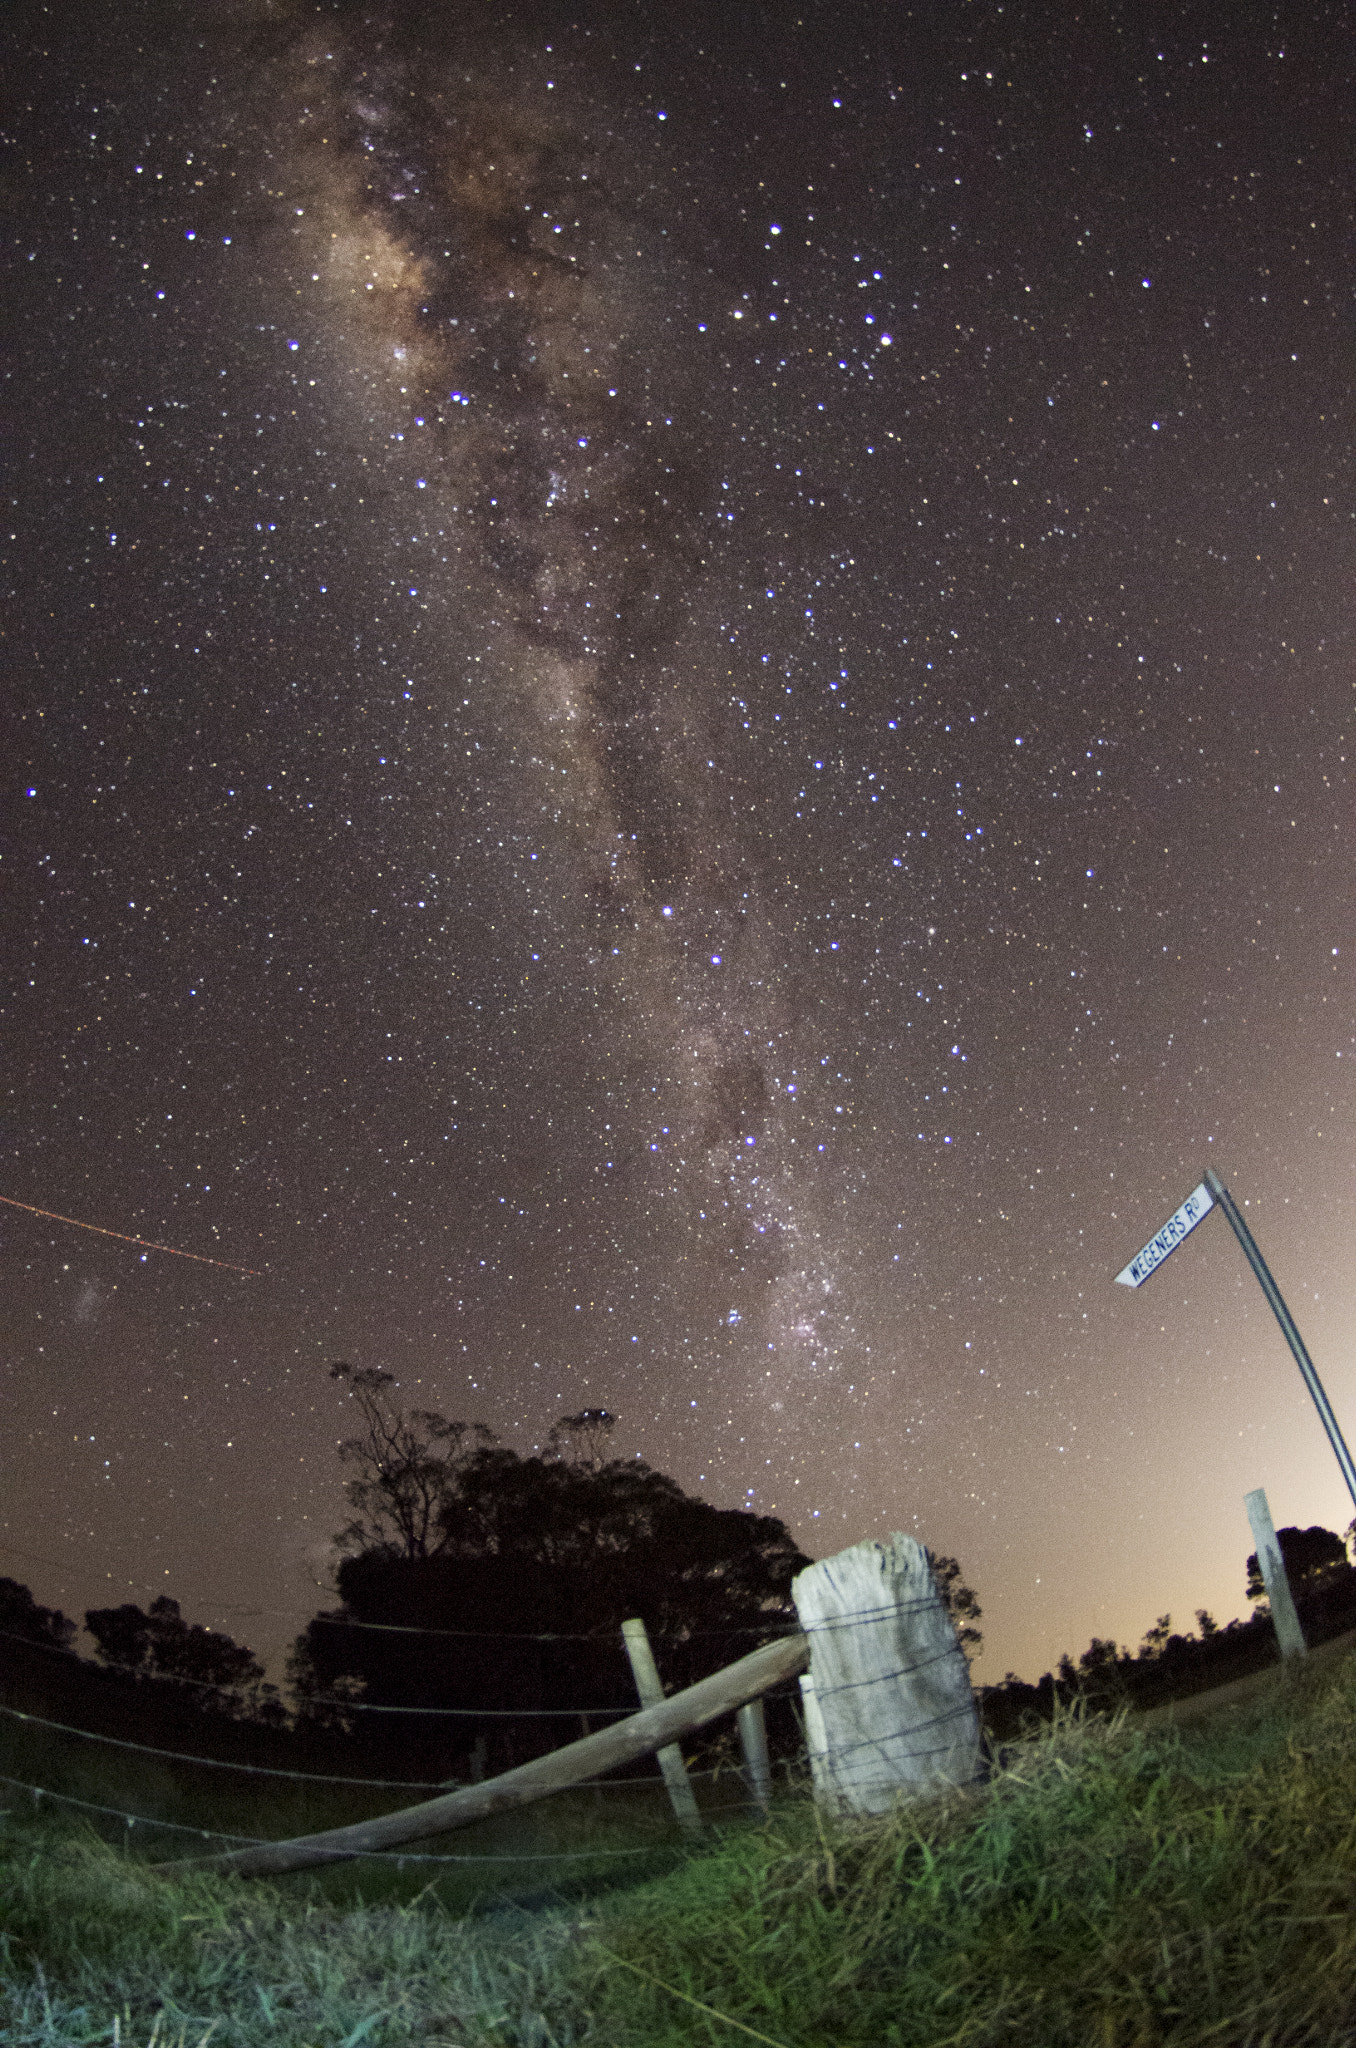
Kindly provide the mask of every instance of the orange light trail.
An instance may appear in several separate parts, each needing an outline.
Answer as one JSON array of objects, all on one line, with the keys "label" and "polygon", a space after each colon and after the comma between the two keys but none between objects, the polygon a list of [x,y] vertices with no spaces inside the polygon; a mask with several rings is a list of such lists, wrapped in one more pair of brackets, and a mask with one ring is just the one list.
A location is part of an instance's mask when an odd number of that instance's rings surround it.
[{"label": "orange light trail", "polygon": [[161,1244],[107,1228],[67,1217],[0,1194],[0,1202],[43,1218],[111,1237],[152,1250],[212,1265],[254,1277],[260,1277],[260,1271]]}]

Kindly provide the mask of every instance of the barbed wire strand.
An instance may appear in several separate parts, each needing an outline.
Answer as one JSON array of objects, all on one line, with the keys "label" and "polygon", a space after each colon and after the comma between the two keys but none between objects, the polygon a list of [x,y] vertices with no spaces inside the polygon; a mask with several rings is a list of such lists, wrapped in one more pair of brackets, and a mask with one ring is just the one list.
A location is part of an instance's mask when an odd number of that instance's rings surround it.
[{"label": "barbed wire strand", "polygon": [[[540,1852],[532,1851],[459,1855],[428,1852],[394,1851],[365,1851],[348,1860],[395,1862],[400,1869],[407,1862],[463,1865],[493,1863],[584,1861],[649,1855],[664,1851],[684,1853],[686,1845],[661,1841],[625,1849],[598,1848],[565,1852]],[[193,1835],[203,1840],[226,1842],[243,1848],[274,1846],[276,1838],[255,1838],[206,1829],[192,1823],[176,1823],[129,1812],[1,1775],[0,1784],[29,1794],[38,1807],[43,1799],[122,1821],[128,1832],[136,1826]],[[897,1776],[870,1780],[854,1779],[852,1789],[906,1792]],[[766,1811],[761,1800],[733,1801],[712,1819],[732,1811]],[[911,1758],[945,1754],[953,1745],[942,1745],[910,1753]]]},{"label": "barbed wire strand", "polygon": [[[411,1624],[384,1624],[341,1617],[331,1624],[361,1630],[510,1641],[605,1641],[596,1631],[564,1632],[560,1631],[526,1632],[432,1628]],[[244,1607],[213,1595],[194,1594],[195,1599],[208,1608],[237,1615],[244,1619],[268,1618],[292,1621],[296,1610],[280,1610],[263,1607]],[[651,1631],[653,1641],[687,1641],[695,1638],[768,1633],[761,1625],[740,1625],[724,1628],[701,1630]],[[60,1561],[0,1541],[0,1556],[19,1557],[62,1571],[77,1569],[70,1560]],[[164,1588],[145,1581],[128,1583],[140,1591],[164,1593]],[[311,1621],[329,1621],[324,1613],[311,1616]],[[785,1632],[795,1633],[795,1625],[789,1623]]]},{"label": "barbed wire strand", "polygon": [[[599,1848],[565,1852],[543,1852],[529,1851],[492,1854],[450,1855],[424,1852],[365,1851],[350,1860],[394,1861],[402,1867],[405,1862],[459,1864],[582,1861],[649,1855],[662,1851],[679,1851],[683,1845],[664,1842],[623,1849]],[[38,1805],[43,1799],[121,1820],[129,1831],[136,1826],[192,1834],[206,1840],[226,1842],[245,1848],[275,1846],[275,1839],[243,1836],[202,1828],[194,1824],[168,1822],[81,1799],[0,1774],[0,1783],[30,1794]],[[758,1802],[740,1802],[752,1806]]]},{"label": "barbed wire strand", "polygon": [[[331,1627],[365,1631],[486,1640],[554,1642],[606,1642],[610,1638],[595,1631],[565,1632],[561,1631],[521,1632],[467,1629],[433,1628],[415,1624],[385,1624],[320,1613],[312,1616],[301,1632],[318,1622]],[[803,1624],[786,1618],[781,1628],[770,1618],[766,1625],[748,1624],[701,1630],[650,1631],[652,1641],[682,1642],[739,1635],[779,1636],[803,1632]],[[249,1618],[291,1618],[287,1611],[262,1608],[246,1608],[209,1597],[205,1604]],[[912,1610],[932,1604],[930,1596],[921,1596],[912,1602],[887,1604],[877,1609],[866,1610],[853,1620]],[[64,1570],[70,1566],[0,1542],[0,1555],[20,1556]],[[813,1628],[831,1628],[845,1625],[840,1621],[813,1623]],[[153,1591],[150,1582],[137,1582],[142,1591]]]},{"label": "barbed wire strand", "polygon": [[[130,1677],[142,1676],[132,1666],[96,1665],[74,1648],[10,1630],[0,1629],[0,1640],[19,1642],[30,1648],[49,1654],[70,1658],[88,1669]],[[239,1699],[260,1681],[250,1681],[248,1685],[234,1687],[207,1680],[196,1680],[177,1673],[165,1673],[155,1675],[154,1682],[158,1684],[174,1684],[226,1694]],[[267,1683],[262,1689],[277,1697],[277,1688]]]},{"label": "barbed wire strand", "polygon": [[[881,1754],[883,1761],[894,1745],[909,1742],[913,1735],[968,1714],[969,1709],[964,1705],[914,1724],[891,1735],[867,1737],[856,1742],[836,1744],[830,1754],[835,1758],[842,1758],[865,1749],[874,1750]],[[908,1749],[896,1752],[899,1761],[906,1761],[915,1756],[923,1756],[939,1753],[935,1748],[918,1750]],[[940,1746],[943,1750],[955,1747],[951,1742]],[[814,1753],[823,1756],[827,1752],[819,1751]]]},{"label": "barbed wire strand", "polygon": [[232,1835],[201,1828],[193,1824],[159,1821],[143,1816],[129,1814],[122,1810],[53,1791],[45,1787],[34,1785],[0,1774],[0,1783],[31,1794],[36,1804],[45,1798],[57,1803],[107,1815],[121,1820],[129,1826],[141,1825],[197,1835],[204,1839],[232,1842],[244,1846],[261,1846],[258,1838]]},{"label": "barbed wire strand", "polygon": [[0,1713],[22,1722],[122,1749],[213,1769],[224,1769],[294,1781],[347,1785],[376,1789],[427,1790],[448,1789],[444,1781],[396,1781],[351,1777],[341,1774],[310,1773],[262,1766],[238,1760],[203,1757],[112,1736],[99,1731],[83,1729],[1,1704]]},{"label": "barbed wire strand", "polygon": [[[328,1694],[304,1694],[298,1696],[300,1710],[321,1704],[346,1712],[437,1715],[477,1719],[573,1718],[602,1716],[625,1717],[636,1711],[634,1706],[595,1706],[548,1709],[515,1708],[511,1709],[421,1707],[387,1705]],[[196,1680],[177,1674],[145,1674],[126,1666],[97,1666],[70,1647],[46,1642],[0,1629],[0,1639],[20,1642],[46,1653],[70,1658],[90,1671],[106,1672],[151,1685],[176,1685],[213,1692],[240,1701],[248,1696],[249,1687],[233,1687],[206,1680]],[[277,1688],[268,1687],[269,1695],[278,1699]]]},{"label": "barbed wire strand", "polygon": [[907,1677],[955,1655],[964,1655],[957,1641],[913,1664],[869,1675],[834,1686],[822,1687],[816,1682],[816,1695],[822,1700],[869,1686]]},{"label": "barbed wire strand", "polygon": [[[577,1719],[584,1716],[624,1718],[637,1710],[632,1706],[576,1706],[569,1708],[465,1708],[399,1705],[352,1699],[332,1694],[300,1694],[299,1709],[323,1705],[347,1713],[370,1713],[484,1720],[495,1718],[514,1720],[545,1718]],[[141,1674],[128,1667],[96,1667],[67,1646],[43,1642],[0,1629],[0,1638],[23,1642],[44,1652],[70,1657],[91,1669],[110,1669],[144,1683],[183,1685],[240,1700],[248,1688],[226,1686],[212,1681],[196,1680],[176,1674]],[[900,1606],[891,1605],[867,1610],[826,1623],[812,1623],[807,1629],[793,1632],[811,1636],[853,1627],[935,1604],[929,1599]],[[919,1665],[904,1667],[888,1676],[903,1676],[936,1660],[931,1657]],[[858,1684],[879,1682],[875,1677],[853,1682]],[[953,1654],[950,1648],[938,1655]],[[268,1688],[276,1699],[276,1688]]]},{"label": "barbed wire strand", "polygon": [[494,1718],[517,1720],[536,1718],[627,1717],[637,1711],[635,1706],[596,1706],[564,1708],[507,1708],[503,1709],[397,1705],[357,1700],[346,1700],[342,1696],[308,1695],[306,1703],[329,1706],[348,1712],[361,1712],[397,1715],[419,1715],[480,1720]]},{"label": "barbed wire strand", "polygon": [[[300,1696],[302,1706],[325,1705],[347,1712],[436,1715],[478,1719],[485,1718],[519,1719],[548,1717],[577,1719],[581,1716],[626,1716],[637,1710],[632,1706],[596,1706],[547,1709],[516,1708],[512,1709],[421,1707],[391,1705],[350,1699],[341,1695],[308,1694]],[[216,1693],[239,1700],[246,1696],[250,1687],[233,1687],[212,1681],[192,1679],[178,1674],[148,1674],[126,1666],[96,1666],[68,1646],[46,1643],[0,1629],[1,1639],[19,1641],[47,1653],[69,1657],[91,1670],[106,1671],[144,1683],[180,1685]],[[267,1690],[277,1698],[276,1687]]]},{"label": "barbed wire strand", "polygon": [[[838,1628],[901,1613],[913,1612],[934,1604],[933,1597],[925,1595],[904,1603],[890,1602],[852,1616],[816,1622],[808,1625],[781,1616],[762,1625],[740,1625],[699,1630],[648,1631],[652,1641],[680,1642],[756,1634],[766,1639]],[[319,1612],[306,1627],[318,1624],[329,1628],[488,1640],[611,1643],[614,1636],[597,1632],[510,1632],[426,1627],[412,1624],[383,1624]]]},{"label": "barbed wire strand", "polygon": [[[447,1791],[459,1788],[463,1780],[418,1781],[377,1780],[346,1775],[296,1771],[256,1765],[240,1760],[209,1758],[111,1736],[101,1732],[81,1728],[0,1704],[0,1712],[24,1723],[127,1750],[212,1769],[227,1769],[250,1775],[259,1775],[304,1783],[349,1785],[363,1788],[420,1791]],[[625,1789],[638,1783],[659,1784],[660,1780],[599,1779],[580,1779],[572,1789]],[[688,1776],[698,1778],[721,1775],[718,1771],[689,1771]]]}]

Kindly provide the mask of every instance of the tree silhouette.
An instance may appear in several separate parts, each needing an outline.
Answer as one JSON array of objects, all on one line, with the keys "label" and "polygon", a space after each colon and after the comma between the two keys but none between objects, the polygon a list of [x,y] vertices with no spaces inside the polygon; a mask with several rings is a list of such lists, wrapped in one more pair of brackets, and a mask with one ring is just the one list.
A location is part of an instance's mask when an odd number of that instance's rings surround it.
[{"label": "tree silhouette", "polygon": [[[788,1586],[807,1562],[780,1521],[696,1499],[642,1461],[606,1458],[614,1418],[606,1410],[586,1410],[557,1422],[541,1455],[523,1457],[497,1444],[490,1432],[426,1412],[405,1416],[389,1406],[390,1375],[334,1366],[360,1405],[366,1430],[342,1446],[346,1462],[358,1468],[345,1490],[359,1513],[340,1539],[349,1552],[336,1573],[342,1607],[315,1617],[295,1647],[289,1670],[303,1716],[362,1728],[374,1742],[378,1725],[352,1706],[453,1709],[468,1716],[424,1733],[402,1721],[401,1741],[426,1740],[433,1771],[439,1740],[457,1756],[483,1731],[502,1747],[549,1748],[562,1737],[561,1723],[529,1714],[634,1710],[635,1685],[621,1645],[620,1623],[635,1615],[646,1620],[666,1683],[681,1687],[739,1657],[769,1634],[797,1626]],[[516,1715],[525,1716],[516,1732],[501,1718],[475,1727],[474,1714]]]},{"label": "tree silhouette", "polygon": [[1162,1655],[1171,1637],[1171,1614],[1164,1614],[1158,1617],[1153,1627],[1146,1631],[1139,1655],[1143,1660],[1151,1660]]},{"label": "tree silhouette", "polygon": [[[1076,1663],[1067,1653],[1033,1686],[1009,1671],[1001,1684],[981,1688],[981,1706],[987,1730],[1000,1742],[1013,1738],[1033,1719],[1049,1719],[1060,1699],[1081,1698],[1104,1710],[1126,1703],[1144,1709],[1232,1682],[1274,1665],[1277,1649],[1274,1627],[1264,1609],[1220,1627],[1206,1609],[1195,1610],[1199,1635],[1172,1633],[1170,1615],[1160,1616],[1135,1653],[1118,1648],[1113,1640],[1095,1638]],[[1346,1543],[1322,1528],[1281,1530],[1279,1539],[1295,1591],[1311,1648],[1356,1626],[1356,1569],[1346,1563],[1346,1544],[1356,1543],[1356,1521],[1346,1531]],[[1255,1598],[1263,1591],[1254,1556],[1249,1558],[1249,1591]]]},{"label": "tree silhouette", "polygon": [[1124,1697],[1127,1689],[1126,1666],[1132,1663],[1129,1653],[1120,1649],[1114,1639],[1094,1638],[1079,1659],[1076,1671],[1066,1653],[1061,1659],[1058,1668],[1060,1679],[1096,1703],[1117,1702]]},{"label": "tree silhouette", "polygon": [[107,1667],[142,1679],[176,1681],[193,1691],[201,1708],[237,1714],[248,1712],[266,1720],[281,1720],[284,1712],[273,1687],[263,1684],[264,1670],[252,1651],[202,1624],[188,1624],[182,1619],[178,1602],[161,1595],[145,1613],[135,1604],[85,1612],[85,1625],[98,1646],[99,1658]]},{"label": "tree silhouette", "polygon": [[54,1648],[67,1648],[76,1632],[76,1625],[61,1612],[37,1604],[28,1587],[7,1577],[0,1577],[0,1636],[9,1635]]},{"label": "tree silhouette", "polygon": [[929,1549],[927,1554],[936,1584],[968,1663],[973,1664],[982,1652],[982,1633],[975,1624],[982,1618],[982,1610],[974,1592],[961,1581],[961,1566],[954,1557],[934,1555]]},{"label": "tree silhouette", "polygon": [[[1292,1594],[1297,1598],[1331,1583],[1347,1569],[1347,1552],[1343,1539],[1324,1527],[1315,1525],[1303,1530],[1293,1526],[1278,1531],[1277,1539]],[[1247,1559],[1246,1592],[1250,1600],[1257,1601],[1265,1597],[1265,1587],[1255,1551]]]},{"label": "tree silhouette", "polygon": [[330,1377],[345,1385],[362,1418],[362,1432],[339,1445],[340,1460],[359,1467],[359,1476],[346,1484],[345,1493],[357,1515],[335,1538],[340,1548],[351,1552],[388,1551],[412,1560],[439,1555],[446,1546],[439,1515],[444,1504],[455,1492],[458,1476],[469,1457],[498,1441],[484,1425],[448,1421],[433,1411],[389,1412],[383,1390],[397,1384],[393,1375],[376,1368],[358,1368],[339,1361],[330,1366]]},{"label": "tree silhouette", "polygon": [[[392,1376],[374,1369],[334,1365],[363,1416],[364,1432],[342,1444],[348,1500],[359,1512],[339,1539],[346,1552],[335,1575],[342,1606],[314,1618],[294,1647],[289,1672],[303,1718],[361,1730],[367,1744],[398,1738],[411,1769],[416,1748],[429,1775],[442,1775],[483,1737],[506,1759],[552,1747],[566,1736],[560,1716],[634,1711],[635,1686],[619,1635],[623,1619],[644,1619],[666,1687],[677,1690],[737,1659],[769,1635],[797,1628],[790,1581],[808,1562],[780,1520],[699,1500],[643,1461],[608,1457],[616,1417],[600,1407],[559,1418],[538,1455],[521,1456],[497,1443],[490,1431],[426,1411],[405,1415],[391,1404]],[[935,1579],[968,1659],[981,1646],[980,1605],[955,1558],[928,1554]],[[438,1712],[439,1722],[368,1718],[375,1708]]]},{"label": "tree silhouette", "polygon": [[607,1462],[606,1453],[617,1420],[609,1411],[600,1408],[583,1410],[572,1416],[563,1417],[551,1430],[547,1438],[548,1454],[562,1458],[577,1469],[597,1472]]},{"label": "tree silhouette", "polygon": [[520,1456],[505,1448],[485,1446],[468,1459],[440,1503],[437,1538],[420,1558],[386,1542],[345,1558],[338,1571],[339,1592],[354,1617],[476,1631],[489,1636],[538,1631],[563,1637],[613,1634],[627,1616],[642,1614],[653,1631],[673,1638],[794,1626],[788,1595],[791,1576],[807,1563],[780,1521],[691,1499],[674,1481],[637,1460],[606,1463]]}]

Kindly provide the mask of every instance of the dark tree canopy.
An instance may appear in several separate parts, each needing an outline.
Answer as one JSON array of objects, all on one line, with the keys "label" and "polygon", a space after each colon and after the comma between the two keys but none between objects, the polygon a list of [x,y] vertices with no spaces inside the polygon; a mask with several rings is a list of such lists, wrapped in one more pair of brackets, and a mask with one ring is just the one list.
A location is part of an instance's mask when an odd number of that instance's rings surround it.
[{"label": "dark tree canopy", "polygon": [[[344,1701],[356,1692],[372,1704],[512,1711],[517,1709],[632,1710],[636,1692],[621,1646],[620,1623],[635,1615],[647,1621],[664,1681],[677,1688],[731,1661],[771,1633],[796,1626],[788,1587],[807,1562],[780,1521],[696,1500],[642,1461],[606,1457],[614,1417],[600,1409],[562,1418],[542,1455],[523,1457],[499,1445],[488,1431],[425,1413],[405,1415],[387,1409],[389,1374],[334,1367],[358,1400],[366,1429],[342,1448],[355,1473],[345,1488],[358,1514],[341,1539],[348,1551],[336,1574],[343,1607],[315,1619],[297,1645],[290,1670],[304,1714],[345,1720]],[[563,1738],[561,1724],[537,1724],[543,1749]]]},{"label": "dark tree canopy", "polygon": [[548,1437],[548,1450],[552,1455],[562,1457],[571,1464],[598,1471],[607,1461],[607,1449],[617,1420],[609,1411],[600,1408],[583,1410],[574,1415],[563,1417],[552,1429]]},{"label": "dark tree canopy", "polygon": [[[314,1654],[330,1675],[362,1673],[370,1695],[445,1695],[448,1655],[470,1675],[487,1705],[486,1684],[506,1706],[523,1693],[512,1672],[524,1662],[542,1665],[537,1646],[519,1653],[489,1639],[507,1637],[601,1638],[616,1653],[622,1619],[644,1617],[665,1671],[682,1682],[753,1647],[757,1637],[794,1624],[789,1581],[807,1562],[780,1521],[691,1499],[670,1479],[638,1461],[572,1464],[485,1446],[466,1462],[440,1508],[437,1547],[417,1558],[388,1543],[350,1556],[339,1567],[338,1584],[345,1620],[478,1633],[481,1645],[437,1643],[328,1627],[323,1616],[308,1631]],[[603,1704],[597,1686],[580,1680],[571,1693],[570,1705]]]},{"label": "dark tree canopy", "polygon": [[7,1577],[0,1577],[0,1635],[16,1636],[28,1641],[56,1648],[67,1648],[76,1632],[76,1624],[59,1611],[38,1605],[28,1587]]},{"label": "dark tree canopy", "polygon": [[97,1643],[100,1660],[110,1668],[143,1678],[178,1681],[194,1688],[204,1709],[262,1711],[264,1718],[274,1718],[267,1709],[273,1688],[261,1685],[265,1671],[250,1649],[236,1644],[230,1636],[182,1619],[177,1601],[161,1595],[145,1613],[133,1603],[85,1613],[85,1626]]},{"label": "dark tree canopy", "polygon": [[371,1606],[376,1583],[425,1610],[435,1606],[462,1626],[591,1635],[637,1613],[666,1633],[753,1625],[762,1614],[785,1618],[790,1577],[806,1563],[780,1522],[696,1500],[640,1460],[607,1460],[615,1418],[602,1408],[563,1417],[550,1433],[545,1455],[524,1458],[502,1447],[484,1425],[449,1421],[433,1411],[400,1412],[388,1406],[392,1374],[340,1363],[330,1367],[331,1377],[346,1385],[363,1419],[362,1433],[341,1443],[340,1457],[357,1470],[344,1489],[357,1514],[337,1540],[350,1553],[338,1570],[344,1604]]},{"label": "dark tree canopy", "polygon": [[[1277,1531],[1277,1539],[1292,1593],[1297,1597],[1331,1582],[1347,1569],[1347,1551],[1343,1538],[1323,1527],[1315,1525],[1303,1530],[1293,1526]],[[1248,1598],[1255,1601],[1265,1597],[1265,1587],[1255,1551],[1247,1559],[1246,1589]]]},{"label": "dark tree canopy", "polygon": [[967,1662],[973,1663],[981,1653],[982,1633],[976,1625],[983,1615],[975,1592],[961,1581],[961,1567],[958,1560],[952,1557],[935,1555],[929,1550],[927,1554],[940,1595],[954,1626]]}]

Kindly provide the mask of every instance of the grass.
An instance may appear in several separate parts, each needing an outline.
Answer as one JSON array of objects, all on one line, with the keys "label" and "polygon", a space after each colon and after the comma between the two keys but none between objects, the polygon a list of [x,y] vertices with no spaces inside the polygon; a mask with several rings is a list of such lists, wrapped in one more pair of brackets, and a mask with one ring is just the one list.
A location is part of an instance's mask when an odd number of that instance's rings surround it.
[{"label": "grass", "polygon": [[[208,2035],[215,2048],[440,2048],[655,2048],[762,2041],[776,2048],[1264,2048],[1352,2048],[1356,2041],[1356,1656],[1283,1677],[1264,1701],[1189,1728],[1145,1729],[1073,1714],[1003,1753],[986,1788],[865,1824],[826,1820],[803,1795],[779,1800],[768,1823],[724,1821],[695,1855],[592,1864],[586,1884],[524,1896],[498,1865],[472,1902],[461,1878],[428,1885],[388,1864],[275,1882],[166,1877],[82,1827],[14,1811],[0,1839],[0,1937],[7,1964],[0,1996],[0,2042],[31,2048],[201,2048]],[[577,1805],[569,1818],[598,1847],[631,1829],[600,1805]]]},{"label": "grass", "polygon": [[567,1922],[525,1913],[476,1922],[449,1913],[434,1900],[344,1905],[235,1880],[166,1880],[95,1840],[71,1838],[9,1857],[4,1871],[5,1985],[0,1995],[0,2040],[22,2048],[64,2048],[113,2042],[127,2048],[197,2048],[272,2044],[340,2048],[411,2042],[475,2048],[567,2048],[578,2035],[548,2024],[543,2013],[568,1933]]},{"label": "grass", "polygon": [[1009,1751],[984,1792],[868,1824],[830,1824],[804,1804],[598,1914],[591,1976],[574,1973],[600,2042],[644,2048],[756,2038],[793,2048],[1187,2048],[1351,2048],[1356,2041],[1356,1658],[1335,1670],[1295,1674],[1254,1710],[1188,1731],[1144,1731],[1074,1714]]}]

